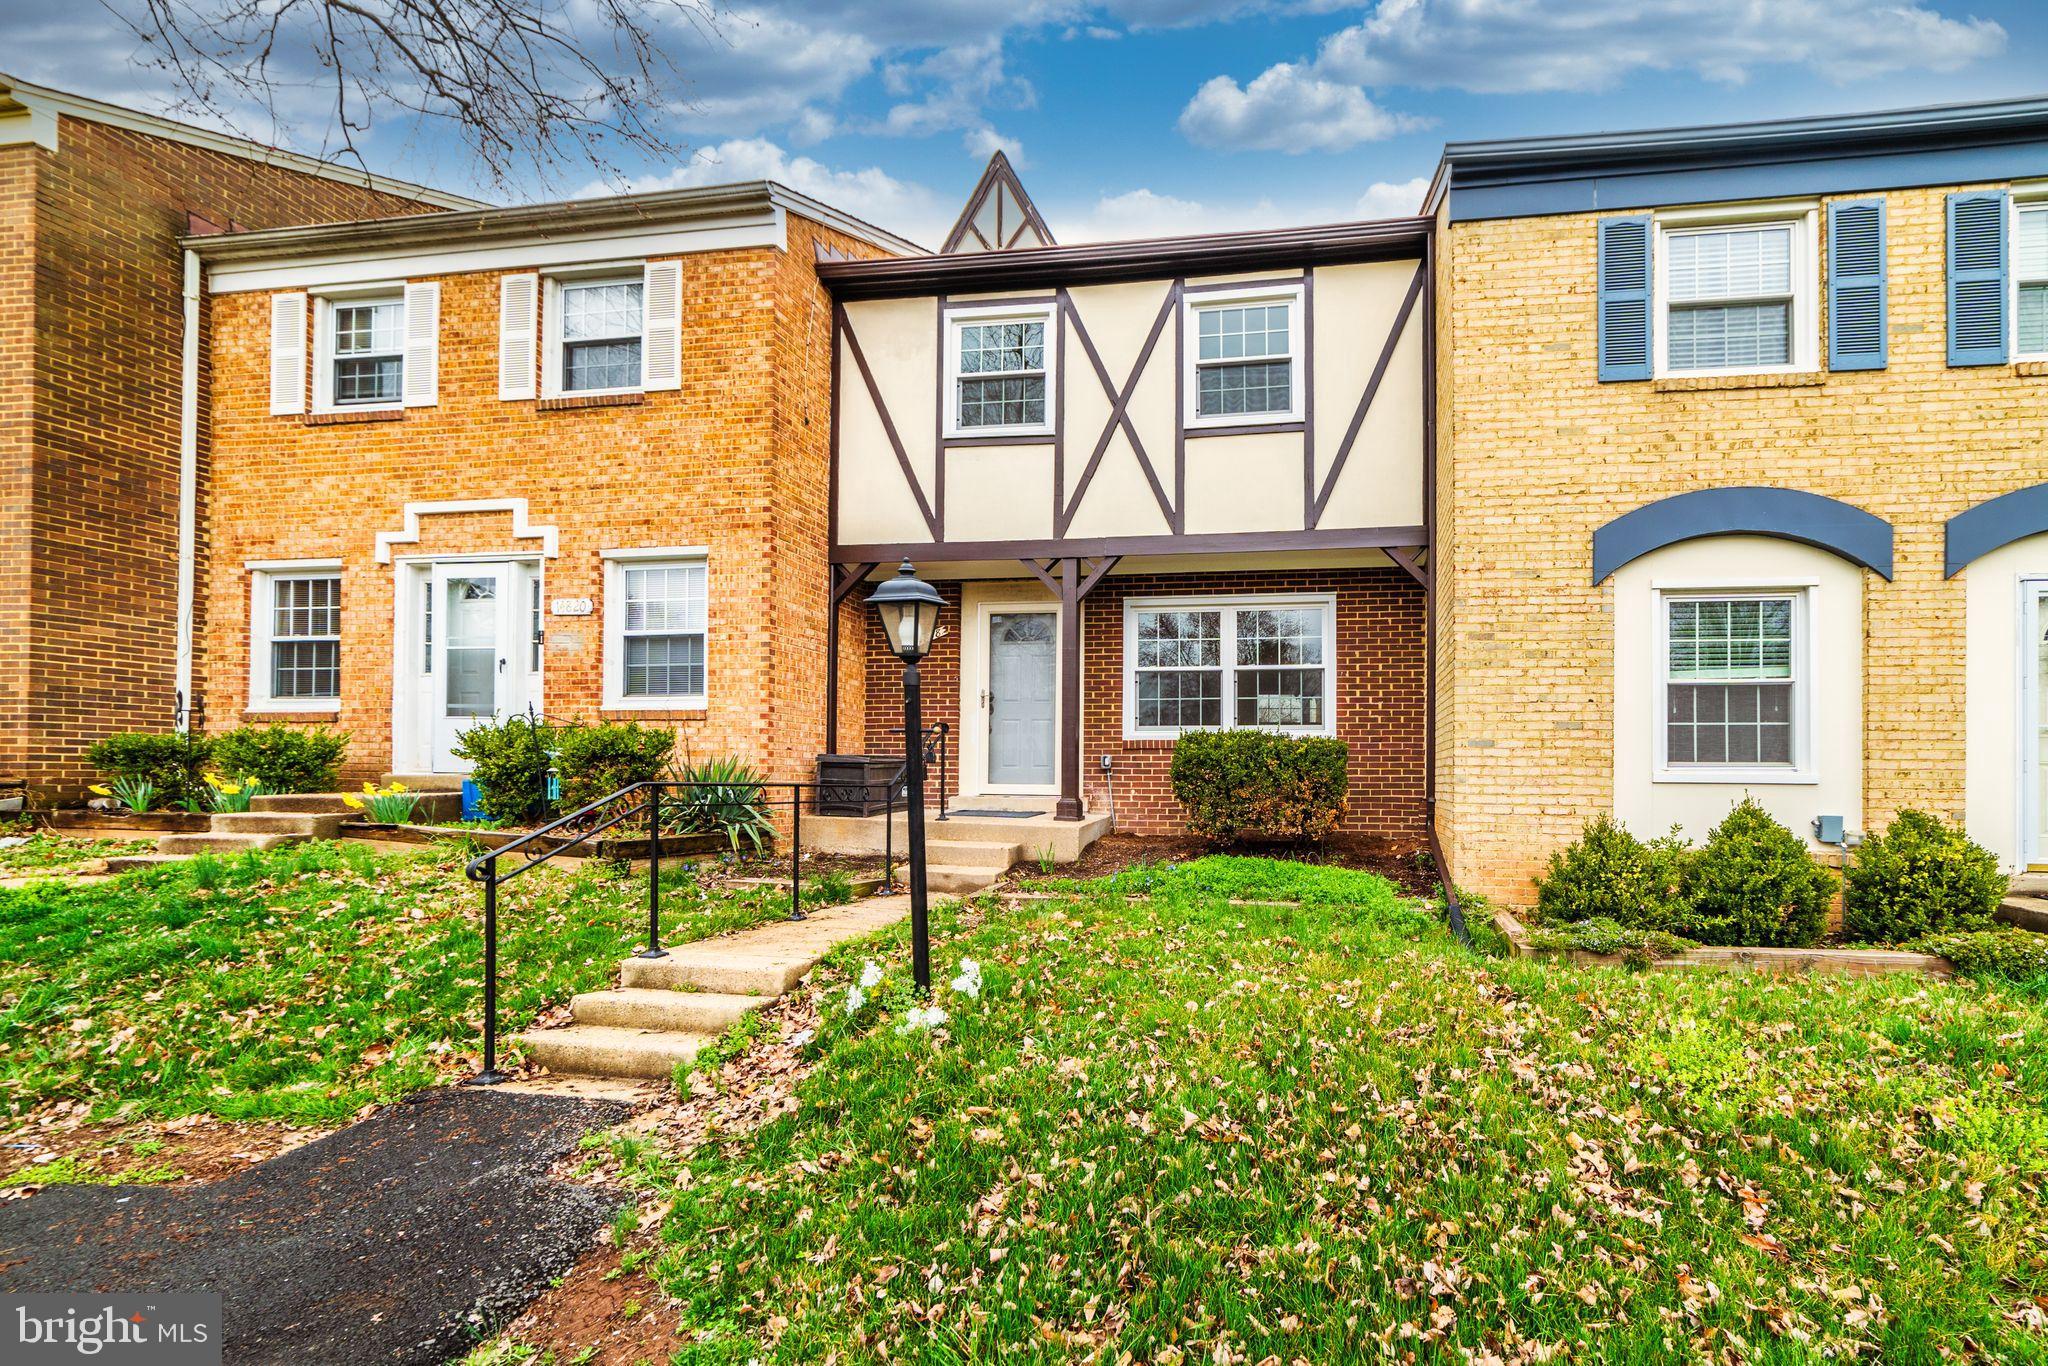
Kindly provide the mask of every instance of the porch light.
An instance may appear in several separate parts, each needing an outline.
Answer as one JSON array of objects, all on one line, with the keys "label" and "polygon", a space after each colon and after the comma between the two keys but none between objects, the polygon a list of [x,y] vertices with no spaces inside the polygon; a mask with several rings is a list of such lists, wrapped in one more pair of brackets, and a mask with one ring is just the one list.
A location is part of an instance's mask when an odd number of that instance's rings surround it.
[{"label": "porch light", "polygon": [[912,562],[905,558],[896,577],[885,582],[866,600],[875,608],[892,651],[906,664],[913,665],[925,658],[932,646],[943,601],[939,592],[918,578]]}]

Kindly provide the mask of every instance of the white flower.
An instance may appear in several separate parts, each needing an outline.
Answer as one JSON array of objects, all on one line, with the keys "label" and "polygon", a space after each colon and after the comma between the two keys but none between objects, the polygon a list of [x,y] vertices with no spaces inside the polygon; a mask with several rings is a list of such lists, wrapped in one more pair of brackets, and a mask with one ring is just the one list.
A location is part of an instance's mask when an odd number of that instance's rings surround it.
[{"label": "white flower", "polygon": [[872,960],[864,960],[862,971],[859,980],[859,987],[863,990],[872,989],[880,983],[883,977],[883,969]]},{"label": "white flower", "polygon": [[845,1003],[845,1013],[851,1015],[858,1012],[865,1003],[866,995],[859,986],[850,986],[847,991]]},{"label": "white flower", "polygon": [[960,973],[951,983],[951,988],[954,992],[976,999],[981,988],[981,970],[975,959],[967,958],[962,960]]},{"label": "white flower", "polygon": [[800,1047],[810,1042],[815,1036],[815,1031],[807,1027],[791,1035],[787,1041],[792,1047]]},{"label": "white flower", "polygon": [[946,1022],[950,1017],[944,1009],[936,1006],[926,1007],[917,1007],[913,1006],[906,1014],[904,1023],[895,1031],[900,1035],[909,1033],[917,1029],[935,1029]]}]

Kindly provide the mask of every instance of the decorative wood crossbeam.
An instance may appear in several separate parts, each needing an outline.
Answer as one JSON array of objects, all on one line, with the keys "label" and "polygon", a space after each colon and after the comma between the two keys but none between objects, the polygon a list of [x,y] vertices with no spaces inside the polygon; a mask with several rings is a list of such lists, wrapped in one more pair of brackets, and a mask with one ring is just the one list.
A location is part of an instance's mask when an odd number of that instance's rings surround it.
[{"label": "decorative wood crossbeam", "polygon": [[1073,302],[1069,291],[1063,288],[1058,293],[1060,311],[1070,324],[1112,408],[1071,497],[1058,508],[1055,535],[1064,536],[1118,428],[1122,428],[1168,526],[1177,526],[1174,507],[1128,412],[1129,404],[1164,331],[1180,303],[1181,292],[1178,280],[1169,289],[1136,360],[1120,388],[1112,378]]},{"label": "decorative wood crossbeam", "polygon": [[935,541],[941,538],[940,525],[923,487],[916,474],[843,305],[834,304],[835,326],[843,336],[907,484],[914,497],[921,515]]}]

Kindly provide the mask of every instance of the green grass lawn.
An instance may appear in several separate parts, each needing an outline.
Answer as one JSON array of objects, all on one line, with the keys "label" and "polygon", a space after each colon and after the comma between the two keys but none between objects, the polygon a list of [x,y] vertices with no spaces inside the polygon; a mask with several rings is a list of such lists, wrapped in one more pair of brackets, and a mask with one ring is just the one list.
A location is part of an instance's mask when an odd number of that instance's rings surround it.
[{"label": "green grass lawn", "polygon": [[[85,1101],[96,1114],[172,1115],[204,1110],[227,1118],[333,1122],[372,1102],[475,1069],[481,1006],[480,896],[455,845],[392,856],[342,842],[169,865],[83,886],[51,882],[0,891],[0,1105],[13,1116],[55,1101]],[[575,992],[614,984],[618,959],[644,941],[646,880],[591,867],[572,872],[544,866],[506,887],[500,903],[500,1025],[507,1035]],[[684,865],[665,869],[664,938],[677,943],[783,916],[787,900],[771,890],[701,894]]]},{"label": "green grass lawn", "polygon": [[0,877],[22,877],[74,868],[96,859],[155,852],[155,839],[125,839],[106,837],[77,837],[0,821],[0,838],[20,838],[25,842],[0,848]]},{"label": "green grass lawn", "polygon": [[[944,1028],[901,1032],[909,998],[903,936],[828,960],[826,1009],[797,1110],[756,1132],[671,1155],[621,1143],[631,1176],[672,1207],[649,1266],[683,1307],[680,1362],[977,1361],[1327,1362],[1354,1359],[1531,1361],[2047,1359],[2048,1009],[2023,993],[1909,977],[1791,979],[1571,967],[1473,956],[1378,878],[1250,861],[1136,871],[1056,899],[993,908],[976,924],[939,915],[935,965],[942,984],[971,956],[984,971],[978,1000],[940,988]],[[845,1010],[846,987],[866,956],[889,966],[856,1014]],[[1228,898],[1270,899],[1292,885],[1304,907],[1228,906]]]}]

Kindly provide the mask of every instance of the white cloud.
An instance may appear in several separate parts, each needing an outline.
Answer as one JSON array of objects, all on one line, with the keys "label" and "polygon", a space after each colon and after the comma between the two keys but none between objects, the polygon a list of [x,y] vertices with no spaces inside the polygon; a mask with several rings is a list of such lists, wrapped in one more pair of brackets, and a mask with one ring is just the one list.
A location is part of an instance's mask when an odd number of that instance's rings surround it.
[{"label": "white cloud", "polygon": [[1022,170],[1028,167],[1021,141],[1015,138],[1005,137],[986,125],[968,130],[964,139],[964,145],[969,154],[976,159],[985,160],[999,150],[1005,154],[1015,169]]},{"label": "white cloud", "polygon": [[1050,225],[1063,244],[1183,235],[1297,225],[1343,217],[1342,212],[1320,214],[1297,205],[1284,207],[1265,198],[1249,201],[1201,202],[1140,188],[1103,197],[1077,212],[1049,212]]},{"label": "white cloud", "polygon": [[1358,86],[1321,78],[1309,67],[1283,63],[1271,67],[1242,89],[1231,77],[1218,75],[1203,85],[1184,109],[1177,124],[1184,135],[1200,145],[1232,150],[1259,149],[1293,153],[1341,151],[1363,142],[1381,140],[1423,125],[1422,121],[1380,109]]},{"label": "white cloud", "polygon": [[860,33],[823,28],[766,10],[721,11],[714,27],[690,22],[687,11],[673,17],[669,26],[673,59],[686,76],[683,102],[675,111],[677,122],[688,129],[727,133],[749,133],[792,122],[814,112],[816,103],[834,101],[870,70],[881,49]]},{"label": "white cloud", "polygon": [[1419,213],[1431,181],[1425,176],[1399,182],[1374,182],[1357,200],[1354,207],[1355,216],[1360,219],[1372,219],[1413,216]]},{"label": "white cloud", "polygon": [[[699,150],[687,164],[663,173],[632,178],[623,188],[633,193],[762,179],[773,181],[934,248],[952,221],[956,209],[948,208],[929,187],[895,178],[878,167],[839,171],[805,155],[792,156],[775,142],[761,138],[739,138]],[[585,197],[618,192],[612,185],[600,183],[585,188]]]}]

